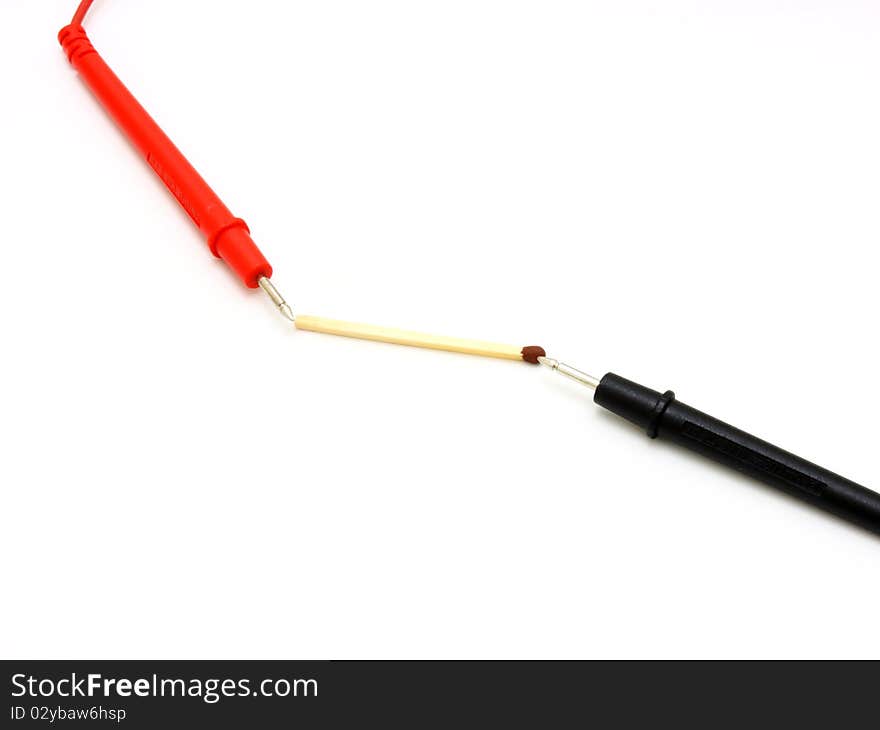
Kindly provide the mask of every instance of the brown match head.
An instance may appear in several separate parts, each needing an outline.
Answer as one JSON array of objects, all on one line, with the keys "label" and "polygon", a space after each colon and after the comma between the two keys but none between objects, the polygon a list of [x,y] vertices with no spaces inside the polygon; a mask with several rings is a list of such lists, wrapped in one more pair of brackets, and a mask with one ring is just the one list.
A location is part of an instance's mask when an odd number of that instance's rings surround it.
[{"label": "brown match head", "polygon": [[526,346],[521,350],[522,359],[527,362],[533,364],[539,364],[538,357],[546,357],[546,353],[543,347],[537,346]]}]

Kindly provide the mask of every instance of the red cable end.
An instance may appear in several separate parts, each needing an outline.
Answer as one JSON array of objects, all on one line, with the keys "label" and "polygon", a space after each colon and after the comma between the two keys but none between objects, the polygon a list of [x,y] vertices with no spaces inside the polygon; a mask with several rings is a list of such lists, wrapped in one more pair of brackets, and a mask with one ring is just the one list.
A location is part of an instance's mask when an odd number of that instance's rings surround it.
[{"label": "red cable end", "polygon": [[[58,33],[58,38],[69,60],[110,115],[167,187],[203,234],[212,253],[226,262],[249,288],[257,288],[260,277],[271,277],[272,268],[252,239],[245,221],[235,217],[102,59],[76,19]],[[85,2],[80,6],[84,13],[89,4]]]}]

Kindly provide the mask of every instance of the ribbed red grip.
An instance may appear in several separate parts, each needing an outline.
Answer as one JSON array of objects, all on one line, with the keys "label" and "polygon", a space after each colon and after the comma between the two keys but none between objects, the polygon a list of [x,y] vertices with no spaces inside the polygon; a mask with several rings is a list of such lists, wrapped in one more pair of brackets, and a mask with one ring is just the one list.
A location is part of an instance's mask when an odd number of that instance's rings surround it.
[{"label": "ribbed red grip", "polygon": [[228,264],[248,287],[256,288],[260,277],[271,277],[272,268],[255,244],[244,221],[234,216],[98,54],[81,25],[68,25],[59,32],[58,38],[71,63],[100,102],[153,169],[205,236],[210,250]]}]

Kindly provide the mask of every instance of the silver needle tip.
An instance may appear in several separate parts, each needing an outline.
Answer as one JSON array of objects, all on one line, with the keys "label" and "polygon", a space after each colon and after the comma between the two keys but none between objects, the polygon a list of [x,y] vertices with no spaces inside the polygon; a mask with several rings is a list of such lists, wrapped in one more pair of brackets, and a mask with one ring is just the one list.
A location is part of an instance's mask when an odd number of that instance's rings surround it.
[{"label": "silver needle tip", "polygon": [[598,387],[600,380],[592,376],[555,359],[541,356],[537,358],[540,364],[558,372],[563,375],[588,387],[594,389]]},{"label": "silver needle tip", "polygon": [[258,284],[269,297],[284,317],[290,321],[295,323],[295,317],[291,307],[287,303],[283,297],[268,277],[262,277],[258,280]]},{"label": "silver needle tip", "polygon": [[293,312],[290,306],[285,302],[278,307],[283,316],[292,322],[295,322],[295,317]]}]

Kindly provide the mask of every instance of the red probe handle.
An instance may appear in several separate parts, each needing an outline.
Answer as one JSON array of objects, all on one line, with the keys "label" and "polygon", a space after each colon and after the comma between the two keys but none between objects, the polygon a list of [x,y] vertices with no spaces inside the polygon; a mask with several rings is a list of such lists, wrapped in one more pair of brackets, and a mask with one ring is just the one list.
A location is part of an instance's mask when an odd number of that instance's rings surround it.
[{"label": "red probe handle", "polygon": [[235,217],[103,60],[92,45],[81,25],[71,24],[59,31],[58,38],[71,63],[100,102],[146,160],[205,236],[210,250],[229,265],[248,287],[256,288],[261,277],[272,277],[272,268],[252,239],[245,221]]}]

